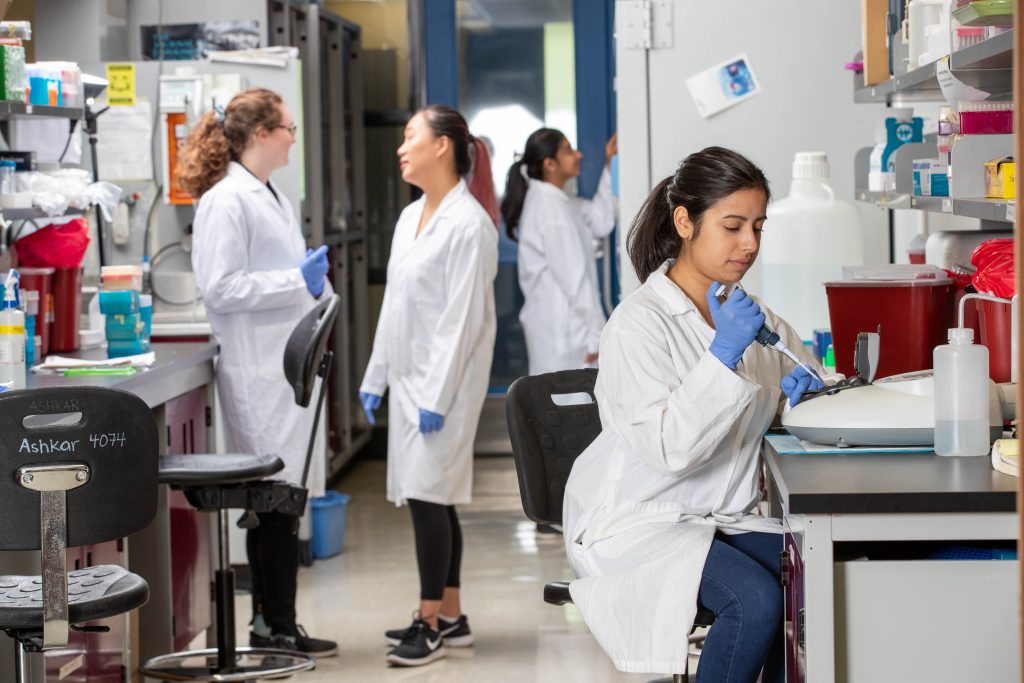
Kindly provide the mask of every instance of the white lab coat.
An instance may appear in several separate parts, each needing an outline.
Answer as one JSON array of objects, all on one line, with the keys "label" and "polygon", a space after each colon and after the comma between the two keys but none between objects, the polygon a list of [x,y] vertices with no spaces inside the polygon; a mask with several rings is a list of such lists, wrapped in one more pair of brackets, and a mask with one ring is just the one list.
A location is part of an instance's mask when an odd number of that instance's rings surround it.
[{"label": "white lab coat", "polygon": [[530,375],[583,367],[586,354],[597,353],[605,318],[599,295],[593,240],[607,236],[614,227],[615,213],[609,174],[605,168],[593,199],[572,198],[553,184],[534,179],[530,179],[519,224],[518,279],[525,298],[520,317],[527,346]]},{"label": "white lab coat", "polygon": [[[586,623],[620,671],[675,674],[684,671],[688,636],[694,619],[703,567],[715,530],[781,532],[779,522],[758,516],[761,439],[786,400],[779,381],[795,367],[791,361],[755,343],[748,347],[736,371],[730,370],[707,350],[715,334],[688,297],[665,274],[669,260],[615,310],[602,335],[596,393],[604,431],[574,463],[565,492],[563,516],[567,557],[578,579],[570,584],[571,594]],[[778,332],[786,344],[815,366],[793,329],[761,304],[769,325]]]},{"label": "white lab coat", "polygon": [[[305,409],[295,404],[293,391],[283,372],[283,356],[286,343],[297,322],[317,304],[309,292],[299,267],[306,254],[306,246],[290,202],[276,186],[277,200],[265,185],[238,163],[230,162],[227,175],[200,198],[194,222],[192,265],[213,333],[220,347],[216,368],[217,390],[233,449],[243,453],[279,455],[286,468],[272,478],[300,485],[315,409],[314,403]],[[311,497],[324,495],[326,428],[323,418],[318,431],[307,484]],[[325,282],[324,297],[333,293],[329,282]]]},{"label": "white lab coat", "polygon": [[[473,444],[489,381],[496,330],[493,283],[497,270],[497,231],[490,217],[469,191],[464,180],[449,192],[419,236],[415,235],[426,203],[423,197],[404,208],[395,229],[387,274],[387,283],[372,352],[360,391],[382,395],[389,386],[387,499],[400,506],[410,499],[448,505],[471,502]],[[420,408],[445,416],[443,430],[426,435],[419,433]]]}]

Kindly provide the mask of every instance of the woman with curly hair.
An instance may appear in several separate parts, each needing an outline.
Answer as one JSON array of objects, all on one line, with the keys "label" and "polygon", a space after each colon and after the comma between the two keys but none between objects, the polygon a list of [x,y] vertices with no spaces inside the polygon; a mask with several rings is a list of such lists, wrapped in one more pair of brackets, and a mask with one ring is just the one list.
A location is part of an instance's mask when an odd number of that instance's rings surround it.
[{"label": "woman with curly hair", "polygon": [[[230,440],[239,452],[279,455],[286,465],[275,477],[300,486],[306,446],[313,424],[313,410],[297,407],[284,374],[282,360],[286,341],[298,321],[315,306],[318,298],[331,295],[326,247],[308,251],[291,204],[269,178],[274,171],[287,165],[297,128],[291,113],[277,93],[256,87],[236,94],[224,110],[206,114],[197,122],[187,140],[179,162],[179,182],[198,200],[193,227],[192,265],[213,332],[220,347],[215,377]],[[248,532],[247,548],[253,583],[253,618],[250,644],[255,647],[282,647],[321,657],[337,653],[336,642],[309,637],[296,622],[295,604],[298,566],[297,517],[275,512],[258,514],[260,525]],[[308,479],[311,496],[324,495],[324,430],[321,425]]]}]

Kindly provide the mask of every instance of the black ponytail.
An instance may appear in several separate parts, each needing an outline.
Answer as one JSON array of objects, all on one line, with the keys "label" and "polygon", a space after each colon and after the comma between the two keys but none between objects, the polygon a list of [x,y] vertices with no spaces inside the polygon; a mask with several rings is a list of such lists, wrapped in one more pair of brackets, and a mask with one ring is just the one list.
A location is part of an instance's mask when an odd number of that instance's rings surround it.
[{"label": "black ponytail", "polygon": [[693,239],[699,235],[701,218],[706,210],[730,194],[745,189],[757,189],[765,192],[766,200],[770,200],[770,191],[767,179],[762,171],[747,158],[731,150],[720,147],[709,147],[685,158],[680,164],[674,174],[661,181],[651,192],[631,225],[627,238],[629,256],[638,278],[643,282],[668,259],[678,257],[682,248],[682,240],[675,228],[673,214],[678,206],[684,207],[694,225]]},{"label": "black ponytail", "polygon": [[543,163],[546,159],[556,157],[560,145],[566,138],[561,131],[549,128],[541,128],[531,134],[526,143],[526,147],[522,158],[511,165],[507,174],[505,191],[501,206],[501,213],[505,222],[508,238],[516,240],[516,229],[519,223],[528,186],[528,178],[543,180]]}]

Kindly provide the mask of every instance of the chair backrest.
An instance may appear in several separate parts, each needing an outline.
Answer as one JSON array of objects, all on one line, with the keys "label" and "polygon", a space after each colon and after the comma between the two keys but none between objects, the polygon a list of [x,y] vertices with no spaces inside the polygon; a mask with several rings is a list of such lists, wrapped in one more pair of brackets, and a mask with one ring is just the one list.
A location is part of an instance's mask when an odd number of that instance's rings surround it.
[{"label": "chair backrest", "polygon": [[[506,402],[507,418],[524,511],[532,521],[547,524],[560,524],[565,486],[574,461],[601,432],[599,412],[594,393],[597,369],[579,369],[518,378],[509,389]],[[552,397],[572,394],[587,394],[591,402],[559,405]]]},{"label": "chair backrest", "polygon": [[0,394],[0,550],[41,550],[42,648],[65,647],[68,642],[69,615],[66,547],[101,543],[125,537],[150,525],[156,513],[158,490],[158,435],[155,417],[144,401],[130,393],[109,388],[72,386],[15,391]]},{"label": "chair backrest", "polygon": [[[148,526],[155,517],[158,491],[158,430],[152,410],[136,395],[111,388],[72,386],[15,391],[0,393],[0,550],[40,550],[40,492],[24,484],[16,475],[22,467],[83,464],[87,470],[84,483],[66,492],[67,542],[69,546],[96,544],[128,536]],[[52,424],[55,415],[78,414]]]},{"label": "chair backrest", "polygon": [[301,319],[294,329],[287,342],[283,359],[285,376],[294,389],[296,403],[303,407],[309,407],[315,379],[320,368],[340,305],[340,297],[334,293],[315,307]]}]

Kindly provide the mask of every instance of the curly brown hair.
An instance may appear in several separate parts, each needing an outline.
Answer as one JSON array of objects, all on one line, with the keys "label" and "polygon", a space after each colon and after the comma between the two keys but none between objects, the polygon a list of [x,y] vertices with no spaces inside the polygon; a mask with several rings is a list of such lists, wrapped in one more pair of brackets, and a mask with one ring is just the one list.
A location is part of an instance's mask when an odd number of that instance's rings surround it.
[{"label": "curly brown hair", "polygon": [[281,109],[282,99],[276,92],[262,88],[250,88],[234,96],[225,109],[222,122],[214,112],[206,113],[193,127],[180,154],[176,174],[181,186],[197,199],[225,176],[229,161],[238,161],[248,144],[253,133],[260,129],[271,130],[280,124],[282,119]]}]

